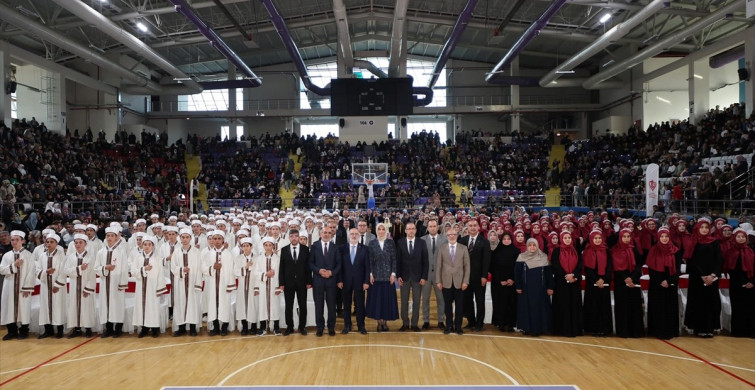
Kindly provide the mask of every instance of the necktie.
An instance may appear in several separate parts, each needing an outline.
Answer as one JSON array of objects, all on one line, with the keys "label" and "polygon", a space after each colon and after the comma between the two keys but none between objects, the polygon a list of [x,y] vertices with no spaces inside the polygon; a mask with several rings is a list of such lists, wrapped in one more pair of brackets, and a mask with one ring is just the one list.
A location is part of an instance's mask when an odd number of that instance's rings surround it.
[{"label": "necktie", "polygon": [[451,259],[453,263],[455,260],[455,245],[453,245],[450,247],[451,251],[450,249],[451,255]]},{"label": "necktie", "polygon": [[435,237],[432,237],[432,251],[434,255],[436,251],[436,246]]},{"label": "necktie", "polygon": [[470,238],[469,245],[469,247],[470,249],[474,247],[475,240],[473,239],[475,238]]},{"label": "necktie", "polygon": [[296,264],[297,259],[297,255],[296,248],[295,246],[293,249],[293,259]]},{"label": "necktie", "polygon": [[409,243],[409,254],[412,255],[413,251],[413,240],[410,240]]},{"label": "necktie", "polygon": [[351,246],[351,263],[353,266],[355,258],[356,246]]},{"label": "necktie", "polygon": [[324,251],[324,256],[327,257],[328,255],[328,244],[327,242],[323,243],[325,244]]},{"label": "necktie", "polygon": [[360,242],[363,246],[364,244],[364,235],[361,235]]}]

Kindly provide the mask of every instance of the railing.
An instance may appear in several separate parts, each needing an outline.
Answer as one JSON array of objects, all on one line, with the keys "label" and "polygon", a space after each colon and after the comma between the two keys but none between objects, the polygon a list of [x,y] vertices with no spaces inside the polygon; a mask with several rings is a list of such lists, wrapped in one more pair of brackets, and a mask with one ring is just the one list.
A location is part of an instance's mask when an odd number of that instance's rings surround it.
[{"label": "railing", "polygon": [[[118,216],[129,210],[129,205],[133,204],[136,208],[136,214],[140,216],[146,213],[150,213],[157,209],[156,204],[151,201],[143,200],[133,200],[111,201],[94,200],[92,201],[70,201],[56,202],[60,207],[60,212],[64,217],[79,216],[85,212],[92,213],[92,218],[99,218],[100,215],[111,217]],[[49,202],[28,202],[18,201],[11,205],[15,211],[21,214],[27,214],[31,209],[41,214],[45,213],[47,206]],[[133,219],[137,217],[132,215]]]},{"label": "railing", "polygon": [[[309,99],[310,108],[302,107],[301,99],[282,99],[248,100],[238,101],[237,106],[243,107],[239,111],[250,111],[261,116],[265,111],[278,110],[289,110],[330,109],[330,98]],[[436,96],[429,107],[474,107],[504,105],[511,105],[511,95],[494,95]],[[519,104],[524,105],[537,105],[590,104],[584,95],[562,95],[558,94],[553,96],[531,95],[521,95]],[[226,112],[231,109],[221,110],[217,109],[199,110],[195,108],[190,110],[186,102],[179,103],[175,101],[167,102],[151,102],[151,112],[163,112],[167,113],[184,112]],[[218,101],[216,106],[222,107],[227,103]]]},{"label": "railing", "polygon": [[[755,201],[741,200],[711,199],[693,199],[685,197],[683,200],[672,200],[663,208],[666,214],[675,212],[694,215],[714,211],[728,215],[742,215],[745,211],[751,215],[755,213]],[[591,208],[596,207],[603,208],[624,209],[645,211],[645,194],[621,194],[616,196],[610,195],[591,195],[581,198],[574,195],[561,195],[561,207],[586,207]]]},{"label": "railing", "polygon": [[737,197],[740,193],[744,193],[745,188],[748,184],[752,185],[755,178],[755,167],[750,167],[747,172],[743,173],[726,183],[729,190],[729,197],[732,198]]}]

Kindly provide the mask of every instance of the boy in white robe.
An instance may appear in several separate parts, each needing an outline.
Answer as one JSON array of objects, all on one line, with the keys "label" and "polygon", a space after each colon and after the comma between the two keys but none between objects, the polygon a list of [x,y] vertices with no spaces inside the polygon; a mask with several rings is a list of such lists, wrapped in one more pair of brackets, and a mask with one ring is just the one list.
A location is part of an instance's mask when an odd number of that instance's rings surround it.
[{"label": "boy in white robe", "polygon": [[257,335],[260,336],[264,335],[267,330],[269,325],[273,324],[273,332],[276,336],[281,334],[279,326],[280,297],[281,291],[279,287],[278,274],[280,263],[280,257],[275,251],[275,244],[276,240],[272,237],[266,237],[262,240],[264,252],[255,259],[254,264],[254,274],[257,284],[255,288],[255,294],[258,298],[258,317],[260,321],[260,325]]},{"label": "boy in white robe", "polygon": [[74,234],[74,250],[69,247],[65,263],[65,274],[69,279],[68,287],[69,295],[67,301],[67,326],[74,328],[67,338],[74,338],[82,335],[81,327],[85,328],[84,336],[88,338],[92,337],[92,327],[96,326],[95,309],[95,300],[96,282],[94,270],[95,254],[89,252],[87,248],[90,239],[84,234]]},{"label": "boy in white robe", "polygon": [[213,247],[204,254],[202,261],[203,271],[208,302],[207,323],[213,322],[213,329],[207,333],[211,336],[219,335],[224,336],[228,334],[228,326],[231,316],[232,306],[231,308],[232,295],[236,289],[236,279],[234,271],[234,258],[226,247],[225,234],[222,230],[214,230],[211,234]]},{"label": "boy in white robe", "polygon": [[155,242],[158,238],[146,234],[142,239],[143,253],[131,258],[131,273],[136,279],[133,320],[133,326],[140,326],[139,338],[145,337],[152,329],[152,337],[158,337],[160,333],[160,296],[167,292],[164,275],[163,260],[156,252]]},{"label": "boy in white robe", "polygon": [[95,261],[95,274],[100,277],[100,290],[98,295],[100,324],[105,324],[105,331],[101,338],[113,337],[118,338],[122,334],[125,315],[125,299],[130,267],[130,259],[128,245],[120,239],[120,228],[108,227],[106,231],[106,240],[97,254]]},{"label": "boy in white robe", "polygon": [[188,229],[181,229],[180,234],[180,248],[176,249],[171,257],[171,270],[175,284],[171,285],[174,296],[174,310],[173,314],[174,338],[186,334],[186,325],[189,324],[189,336],[197,336],[197,326],[201,327],[202,307],[202,288],[203,276],[199,249],[193,246],[193,238],[192,231]]},{"label": "boy in white robe", "polygon": [[67,296],[66,285],[66,277],[63,271],[65,263],[65,256],[63,248],[59,246],[60,237],[53,232],[46,235],[44,250],[38,253],[36,259],[36,268],[38,277],[40,281],[40,298],[39,325],[44,327],[44,332],[38,336],[38,340],[56,335],[58,339],[63,337],[64,326],[66,322],[66,300]]},{"label": "boy in white robe", "polygon": [[240,290],[237,296],[237,319],[241,321],[242,326],[241,335],[256,335],[257,331],[257,320],[258,314],[257,303],[258,299],[255,295],[256,279],[253,275],[254,271],[253,267],[254,263],[253,242],[252,238],[248,237],[240,238],[241,252],[235,257],[236,263],[235,268]]},{"label": "boy in white robe", "polygon": [[[0,263],[0,275],[4,276],[1,298],[3,303],[0,312],[0,325],[6,325],[8,332],[2,340],[19,339],[25,339],[28,335],[31,318],[31,297],[34,290],[36,278],[36,265],[31,253],[24,248],[25,242],[25,232],[15,230],[10,233],[12,250],[4,254]],[[18,323],[22,324],[19,330]]]}]

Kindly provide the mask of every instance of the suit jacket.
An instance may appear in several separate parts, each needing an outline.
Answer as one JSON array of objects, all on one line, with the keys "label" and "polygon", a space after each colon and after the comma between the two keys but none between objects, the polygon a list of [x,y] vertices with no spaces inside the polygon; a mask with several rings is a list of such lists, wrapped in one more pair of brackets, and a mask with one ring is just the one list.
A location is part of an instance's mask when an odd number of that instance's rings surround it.
[{"label": "suit jacket", "polygon": [[338,248],[339,260],[341,264],[341,271],[339,274],[339,281],[344,283],[344,289],[361,289],[361,284],[369,284],[370,267],[368,246],[358,244],[353,265],[351,262],[351,244],[348,243]]},{"label": "suit jacket", "polygon": [[[370,242],[376,238],[375,234],[374,234],[369,231],[367,231],[364,235],[364,240],[363,244],[366,246],[368,246]],[[361,241],[361,237],[360,235],[360,239]]]},{"label": "suit jacket", "polygon": [[396,244],[397,260],[397,277],[407,280],[413,280],[418,282],[421,279],[427,280],[429,267],[428,260],[428,254],[426,246],[419,237],[415,237],[414,242],[413,252],[410,256],[408,249],[408,238],[403,238],[399,239]]},{"label": "suit jacket", "polygon": [[432,247],[432,237],[428,234],[422,237],[423,241],[425,239],[429,262],[428,277],[427,282],[437,283],[436,272],[437,260],[437,255],[443,245],[447,245],[448,241],[447,241],[446,237],[438,233],[436,237],[435,248],[435,252],[433,252]]},{"label": "suit jacket", "polygon": [[491,252],[489,242],[488,240],[484,238],[482,234],[478,234],[475,241],[473,248],[469,248],[468,244],[470,237],[468,236],[461,237],[458,242],[467,246],[467,251],[469,252],[470,264],[470,277],[472,280],[484,278],[487,279],[490,265],[490,260]]},{"label": "suit jacket", "polygon": [[470,275],[470,259],[469,254],[465,246],[460,244],[457,241],[454,261],[451,260],[450,247],[448,244],[441,246],[438,250],[436,262],[437,282],[442,283],[444,289],[449,287],[461,288],[462,283],[469,285]]},{"label": "suit jacket", "polygon": [[298,246],[297,255],[297,261],[294,262],[291,251],[291,246],[290,244],[280,249],[279,286],[293,286],[312,285],[312,272],[308,262],[310,253],[308,247],[301,245]]},{"label": "suit jacket", "polygon": [[[341,264],[338,255],[338,248],[332,241],[328,243],[328,254],[327,259],[323,253],[323,247],[322,240],[320,240],[311,245],[308,263],[313,275],[313,286],[322,287],[336,287],[337,282],[339,279],[339,274],[341,270]],[[333,275],[329,278],[324,278],[319,275],[319,269],[324,269],[332,271]]]}]

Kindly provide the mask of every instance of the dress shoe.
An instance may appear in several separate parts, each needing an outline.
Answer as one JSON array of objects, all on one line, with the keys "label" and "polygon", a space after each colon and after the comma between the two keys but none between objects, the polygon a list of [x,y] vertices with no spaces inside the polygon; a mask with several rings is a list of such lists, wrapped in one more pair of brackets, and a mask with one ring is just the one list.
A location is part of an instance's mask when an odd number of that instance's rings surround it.
[{"label": "dress shoe", "polygon": [[75,329],[66,337],[70,339],[76,337],[81,336],[82,333],[80,329]]},{"label": "dress shoe", "polygon": [[445,322],[439,322],[438,324],[438,328],[441,329],[445,329],[446,327],[444,323]]},{"label": "dress shoe", "polygon": [[85,336],[86,338],[90,338],[93,337],[93,333],[91,329],[90,328],[86,328],[85,332]]},{"label": "dress shoe", "polygon": [[178,329],[177,331],[173,333],[173,337],[179,337],[187,333],[185,329]]},{"label": "dress shoe", "polygon": [[52,332],[48,333],[46,330],[45,332],[39,335],[38,338],[38,339],[42,339],[47,338],[53,336],[53,334]]},{"label": "dress shoe", "polygon": [[108,338],[112,336],[113,336],[113,332],[109,330],[106,330],[103,334],[102,332],[101,338]]},{"label": "dress shoe", "polygon": [[274,328],[273,330],[273,334],[276,336],[280,336],[282,333],[280,329],[278,328]]},{"label": "dress shoe", "polygon": [[323,331],[322,329],[318,329],[316,332],[316,336],[318,337],[322,337],[323,335]]},{"label": "dress shoe", "polygon": [[453,331],[452,327],[448,327],[444,329],[443,333],[445,334],[449,334],[453,332]]},{"label": "dress shoe", "polygon": [[152,337],[155,338],[159,337],[160,335],[160,329],[158,328],[153,328],[152,331]]},{"label": "dress shoe", "polygon": [[463,335],[464,333],[465,332],[461,329],[458,329],[456,333],[459,335]]},{"label": "dress shoe", "polygon": [[473,329],[474,327],[474,325],[470,322],[468,322],[466,326],[465,325],[464,329]]},{"label": "dress shoe", "polygon": [[148,335],[149,329],[143,326],[138,335],[138,338],[142,338]]},{"label": "dress shoe", "polygon": [[306,336],[308,333],[306,329],[302,328],[303,329],[300,329],[299,333],[304,336]]},{"label": "dress shoe", "polygon": [[332,330],[332,329],[328,331],[329,336],[335,336],[336,334],[335,330]]},{"label": "dress shoe", "polygon": [[189,335],[192,337],[196,337],[198,334],[197,330],[194,328],[189,331]]},{"label": "dress shoe", "polygon": [[344,328],[341,333],[345,335],[349,333],[350,331],[350,329],[348,328]]},{"label": "dress shoe", "polygon": [[483,327],[482,325],[479,325],[475,326],[474,330],[475,332],[479,332],[482,331]]},{"label": "dress shoe", "polygon": [[228,329],[224,327],[222,329],[221,327],[220,335],[223,336],[227,336],[228,334]]},{"label": "dress shoe", "polygon": [[9,333],[4,336],[3,336],[2,340],[5,341],[15,339],[19,338],[18,337],[18,333],[10,333],[9,331]]},{"label": "dress shoe", "polygon": [[420,327],[415,326],[411,327],[411,330],[415,332],[421,332],[421,329],[419,328]]},{"label": "dress shoe", "polygon": [[399,330],[401,332],[407,331],[410,328],[406,325],[402,325]]},{"label": "dress shoe", "polygon": [[215,336],[219,335],[219,329],[215,328],[211,329],[213,330],[208,331],[208,336]]},{"label": "dress shoe", "polygon": [[368,334],[368,333],[365,328],[361,328],[360,330],[359,328],[359,332],[364,335]]},{"label": "dress shoe", "polygon": [[430,326],[429,322],[425,322],[424,324],[423,322],[422,330],[427,330],[431,327]]},{"label": "dress shoe", "polygon": [[265,329],[259,329],[257,332],[257,336],[264,336],[265,332]]},{"label": "dress shoe", "polygon": [[376,331],[379,332],[377,333],[383,332],[383,326],[381,325],[377,325]]},{"label": "dress shoe", "polygon": [[286,328],[284,332],[283,331],[283,336],[289,336],[293,331],[293,329],[291,328]]}]

